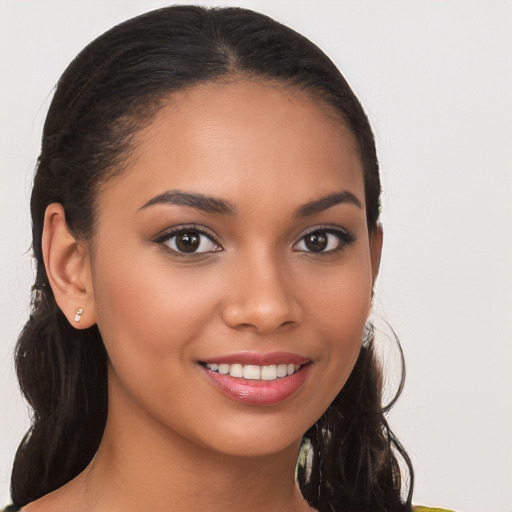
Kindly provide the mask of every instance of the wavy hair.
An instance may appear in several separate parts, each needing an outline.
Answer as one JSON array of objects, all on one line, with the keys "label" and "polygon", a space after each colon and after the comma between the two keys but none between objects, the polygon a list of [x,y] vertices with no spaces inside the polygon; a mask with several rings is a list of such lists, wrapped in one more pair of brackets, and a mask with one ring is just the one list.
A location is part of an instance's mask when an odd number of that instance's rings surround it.
[{"label": "wavy hair", "polygon": [[[199,83],[244,77],[269,81],[302,90],[330,107],[352,132],[356,140],[363,166],[368,231],[376,231],[380,209],[380,178],[373,134],[363,108],[336,66],[317,46],[296,32],[262,14],[239,8],[204,8],[193,6],[174,6],[146,13],[116,26],[89,44],[73,61],[60,78],[45,123],[31,200],[33,248],[37,269],[30,317],[19,337],[15,356],[17,373],[22,391],[33,411],[32,424],[16,452],[11,483],[13,506],[22,507],[70,481],[88,465],[99,445],[104,430],[108,407],[107,384],[107,356],[97,325],[85,330],[74,330],[59,309],[50,288],[43,261],[41,243],[45,210],[50,203],[62,203],[69,228],[78,239],[90,239],[95,227],[95,199],[102,184],[121,172],[132,147],[132,136],[147,124],[170,94]],[[370,331],[346,385],[316,424],[304,436],[303,450],[309,463],[298,465],[297,479],[305,499],[318,510],[410,512],[413,474],[410,459],[389,428],[382,403],[382,373],[373,351],[373,336]],[[405,462],[406,487],[401,474],[399,459]]]}]

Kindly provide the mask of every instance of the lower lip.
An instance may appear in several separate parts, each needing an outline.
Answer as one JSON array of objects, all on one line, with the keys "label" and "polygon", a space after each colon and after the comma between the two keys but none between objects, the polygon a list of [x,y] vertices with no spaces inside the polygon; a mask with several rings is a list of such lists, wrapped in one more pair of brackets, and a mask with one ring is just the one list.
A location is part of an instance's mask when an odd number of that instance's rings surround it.
[{"label": "lower lip", "polygon": [[224,395],[239,402],[250,405],[260,405],[265,406],[278,404],[284,401],[293,395],[299,390],[306,379],[311,364],[306,364],[293,374],[286,377],[278,378],[272,381],[243,379],[220,374],[205,367],[201,366],[207,377]]}]

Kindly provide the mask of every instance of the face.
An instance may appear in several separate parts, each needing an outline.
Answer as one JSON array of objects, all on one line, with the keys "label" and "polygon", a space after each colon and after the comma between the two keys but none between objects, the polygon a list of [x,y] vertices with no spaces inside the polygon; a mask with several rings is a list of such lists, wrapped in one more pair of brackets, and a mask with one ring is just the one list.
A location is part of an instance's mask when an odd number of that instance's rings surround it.
[{"label": "face", "polygon": [[98,195],[97,228],[91,248],[91,271],[97,320],[110,360],[110,415],[137,414],[149,427],[156,423],[172,436],[176,435],[204,448],[234,455],[264,455],[292,446],[321,415],[344,385],[358,356],[371,301],[373,252],[366,222],[362,167],[352,135],[324,105],[297,91],[244,81],[234,83],[201,85],[173,95],[169,103],[140,134],[126,170]]}]

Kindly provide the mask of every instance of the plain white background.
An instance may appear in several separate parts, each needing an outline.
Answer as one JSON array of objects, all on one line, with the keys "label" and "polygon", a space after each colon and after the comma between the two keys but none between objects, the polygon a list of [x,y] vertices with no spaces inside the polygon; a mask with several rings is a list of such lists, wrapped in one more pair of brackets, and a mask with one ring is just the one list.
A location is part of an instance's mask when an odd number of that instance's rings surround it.
[{"label": "plain white background", "polygon": [[[359,0],[355,1],[250,1],[204,2],[209,5],[240,5],[265,12],[310,37],[334,59],[364,104],[376,134],[383,175],[385,247],[376,300],[377,315],[385,316],[401,338],[407,361],[407,386],[389,421],[414,460],[416,475],[415,502],[455,508],[459,512],[512,511],[512,388],[511,384],[512,352],[512,171],[512,3],[508,1]],[[27,316],[31,281],[29,195],[42,125],[54,85],[67,64],[84,45],[117,22],[167,3],[159,1],[108,1],[0,0],[0,454],[0,505],[7,503],[10,468],[16,447],[28,423],[27,409],[20,398],[11,362],[15,340]]]}]

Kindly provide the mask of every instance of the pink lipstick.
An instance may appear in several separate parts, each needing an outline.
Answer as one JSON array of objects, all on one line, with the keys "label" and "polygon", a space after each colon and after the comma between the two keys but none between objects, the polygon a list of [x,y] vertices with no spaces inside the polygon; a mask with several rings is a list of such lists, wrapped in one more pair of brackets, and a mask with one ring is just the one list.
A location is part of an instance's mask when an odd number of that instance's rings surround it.
[{"label": "pink lipstick", "polygon": [[275,405],[285,400],[298,391],[306,379],[311,365],[311,361],[299,355],[285,352],[259,353],[245,352],[221,356],[201,361],[201,366],[206,376],[217,388],[221,393],[230,398],[249,405]]}]

